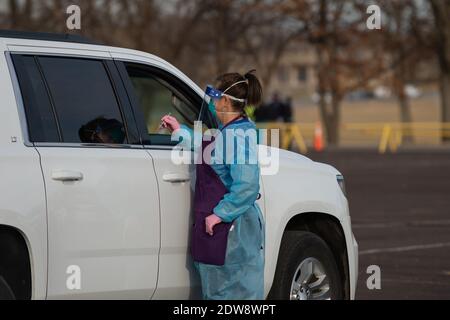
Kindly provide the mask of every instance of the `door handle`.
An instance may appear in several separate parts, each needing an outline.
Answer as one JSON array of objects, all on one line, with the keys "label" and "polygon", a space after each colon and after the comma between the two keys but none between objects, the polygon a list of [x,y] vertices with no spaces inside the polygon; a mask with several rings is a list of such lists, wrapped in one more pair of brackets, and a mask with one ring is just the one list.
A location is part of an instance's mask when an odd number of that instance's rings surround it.
[{"label": "door handle", "polygon": [[163,175],[163,180],[167,182],[175,183],[179,183],[186,182],[190,180],[190,175],[187,173],[167,173]]},{"label": "door handle", "polygon": [[52,173],[51,178],[56,181],[68,182],[73,181],[81,181],[83,178],[83,174],[80,172],[64,170],[53,170]]}]

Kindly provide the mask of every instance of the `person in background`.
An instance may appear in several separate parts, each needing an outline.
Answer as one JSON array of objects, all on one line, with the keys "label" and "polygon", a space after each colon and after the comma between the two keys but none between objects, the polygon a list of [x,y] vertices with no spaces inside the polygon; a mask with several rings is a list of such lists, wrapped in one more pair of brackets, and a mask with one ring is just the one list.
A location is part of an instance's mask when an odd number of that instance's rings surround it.
[{"label": "person in background", "polygon": [[283,118],[284,105],[279,96],[279,95],[276,91],[272,96],[271,102],[267,104],[262,105],[260,108],[255,111],[255,118],[257,122],[276,122]]},{"label": "person in background", "polygon": [[285,101],[286,102],[282,104],[282,117],[284,122],[287,123],[291,123],[292,121],[292,99],[291,97],[287,97]]}]

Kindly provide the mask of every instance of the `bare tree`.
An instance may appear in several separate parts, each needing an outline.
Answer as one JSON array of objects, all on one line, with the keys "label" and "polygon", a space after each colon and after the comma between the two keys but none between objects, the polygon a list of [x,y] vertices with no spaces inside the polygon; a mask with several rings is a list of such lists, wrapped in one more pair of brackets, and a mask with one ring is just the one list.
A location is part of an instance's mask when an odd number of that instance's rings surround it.
[{"label": "bare tree", "polygon": [[382,10],[390,16],[386,19],[389,23],[383,34],[386,35],[386,51],[388,51],[396,63],[393,67],[393,73],[392,86],[399,102],[400,108],[401,121],[407,123],[412,122],[412,118],[409,99],[405,91],[405,87],[407,83],[407,73],[414,56],[409,53],[414,52],[409,44],[411,40],[408,36],[408,17],[404,16],[412,13],[408,12],[410,2],[402,1],[387,1]]},{"label": "bare tree", "polygon": [[[264,86],[268,86],[283,56],[291,44],[310,45],[315,51],[317,59],[316,71],[320,113],[326,130],[328,142],[333,145],[339,143],[339,128],[341,116],[341,102],[348,93],[355,89],[368,87],[370,81],[391,70],[404,121],[411,121],[409,104],[403,86],[410,78],[411,67],[424,53],[419,49],[430,37],[417,28],[420,8],[414,7],[416,0],[379,1],[387,12],[388,26],[382,31],[369,31],[365,28],[367,1],[363,0],[176,0],[169,1],[156,0],[8,0],[8,27],[28,30],[66,32],[67,6],[71,4],[79,4],[82,10],[82,31],[74,31],[108,44],[130,47],[157,54],[173,63],[199,83],[211,81],[215,75],[237,68],[256,68]],[[442,71],[441,82],[443,101],[443,119],[450,119],[449,75],[448,24],[448,2],[436,0],[433,3],[439,35],[433,43],[439,44],[438,49]],[[413,14],[403,14],[409,9]]]},{"label": "bare tree", "polygon": [[339,128],[341,117],[341,103],[347,93],[355,89],[366,85],[368,81],[379,73],[378,60],[374,58],[373,52],[367,48],[366,31],[364,27],[366,18],[365,13],[358,9],[359,1],[341,0],[330,1],[326,0],[292,0],[288,2],[286,13],[302,21],[305,26],[307,43],[315,49],[317,61],[316,65],[317,85],[317,92],[319,96],[319,108],[321,116],[327,135],[328,144],[337,144],[339,140]]},{"label": "bare tree", "polygon": [[[413,121],[410,104],[410,100],[405,89],[407,84],[416,78],[416,71],[417,67],[420,63],[430,59],[430,49],[425,43],[424,39],[426,30],[425,25],[430,23],[424,4],[415,0],[401,0],[395,1],[381,0],[380,4],[385,15],[385,22],[383,25],[382,38],[380,43],[383,47],[382,56],[386,57],[389,61],[388,68],[390,72],[391,86],[396,97],[399,103],[400,111],[400,118],[403,123],[409,123]],[[412,137],[407,126],[404,130],[405,137],[405,141],[412,141]]]},{"label": "bare tree", "polygon": [[305,32],[302,22],[294,20],[286,13],[289,9],[286,5],[286,1],[268,1],[259,3],[259,5],[249,9],[254,13],[251,17],[245,17],[251,24],[241,34],[241,39],[238,49],[242,56],[248,58],[259,72],[264,87],[268,87],[278,67],[283,56],[289,48],[291,44],[301,40]]},{"label": "bare tree", "polygon": [[179,0],[175,2],[174,8],[174,12],[167,17],[165,25],[164,25],[167,36],[167,55],[171,60],[176,61],[181,58],[186,48],[190,46],[191,43],[196,41],[195,37],[198,25],[202,25],[205,16],[212,8],[212,2],[208,0],[201,0],[187,1]]},{"label": "bare tree", "polygon": [[10,28],[16,28],[24,24],[28,24],[31,27],[33,27],[33,18],[32,13],[33,15],[34,4],[35,4],[33,0],[20,1],[14,0],[8,0],[9,20],[9,24]]},{"label": "bare tree", "polygon": [[[436,39],[435,46],[440,68],[440,84],[442,108],[442,122],[450,122],[450,2],[445,0],[431,0],[431,3],[434,15],[436,28]],[[443,135],[443,141],[450,141],[450,137]]]},{"label": "bare tree", "polygon": [[336,145],[339,141],[339,128],[341,116],[341,102],[348,93],[357,89],[369,88],[372,81],[390,74],[393,88],[399,102],[401,119],[409,123],[412,119],[408,98],[405,91],[405,85],[414,75],[414,66],[424,58],[426,50],[422,48],[416,34],[417,30],[416,25],[421,22],[418,12],[420,9],[415,0],[380,1],[376,2],[382,7],[385,23],[382,30],[370,30],[365,26],[368,16],[366,12],[368,5],[366,0],[290,0],[288,6],[287,13],[304,22],[307,35],[307,42],[315,49],[317,60],[316,71],[318,80],[317,91],[319,98],[319,109],[326,130],[328,143]]}]

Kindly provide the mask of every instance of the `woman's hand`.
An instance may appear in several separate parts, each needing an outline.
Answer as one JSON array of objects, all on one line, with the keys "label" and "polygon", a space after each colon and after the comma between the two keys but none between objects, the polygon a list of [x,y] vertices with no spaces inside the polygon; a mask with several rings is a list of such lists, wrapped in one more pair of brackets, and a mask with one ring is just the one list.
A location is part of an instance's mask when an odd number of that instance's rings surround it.
[{"label": "woman's hand", "polygon": [[162,123],[161,124],[164,128],[168,128],[171,132],[173,132],[179,129],[180,129],[180,125],[177,119],[174,117],[170,115],[166,115],[161,119]]},{"label": "woman's hand", "polygon": [[222,221],[219,217],[214,214],[213,214],[206,217],[205,222],[206,227],[206,231],[211,237],[213,234],[213,227],[217,224],[221,223]]}]

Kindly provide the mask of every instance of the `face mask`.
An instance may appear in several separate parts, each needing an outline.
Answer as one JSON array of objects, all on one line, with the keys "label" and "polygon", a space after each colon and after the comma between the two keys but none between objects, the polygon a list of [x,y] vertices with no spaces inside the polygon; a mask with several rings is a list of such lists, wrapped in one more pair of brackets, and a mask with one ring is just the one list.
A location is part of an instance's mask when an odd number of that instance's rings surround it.
[{"label": "face mask", "polygon": [[223,128],[223,124],[217,116],[217,112],[215,107],[214,100],[212,99],[210,99],[208,106],[208,108],[211,113],[213,117],[216,121],[218,125],[218,128],[221,129]]},{"label": "face mask", "polygon": [[[210,85],[207,86],[205,93],[205,98],[202,100],[205,104],[207,100],[207,96],[209,97],[208,108],[211,113],[213,117],[216,121],[220,130],[222,129],[224,125],[220,120],[217,115],[218,113],[225,114],[231,114],[238,115],[242,112],[235,112],[217,111],[216,109],[215,102],[224,96],[225,96],[232,100],[246,103],[246,99],[239,99],[229,95],[225,93],[234,86],[241,83],[248,83],[246,79],[245,81],[239,81],[235,83],[229,87],[223,92],[217,89]],[[203,103],[201,111],[205,105]]]},{"label": "face mask", "polygon": [[208,107],[211,113],[216,120],[218,127],[221,130],[223,128],[223,124],[220,120],[217,115],[217,113],[226,114],[232,114],[237,116],[238,115],[242,113],[240,112],[235,112],[217,111],[215,105],[215,104],[213,99],[211,99],[208,105]]}]

